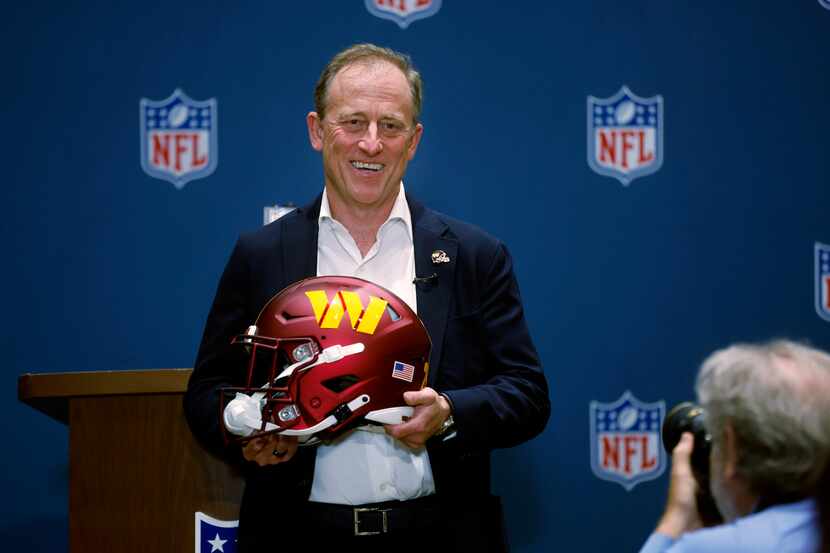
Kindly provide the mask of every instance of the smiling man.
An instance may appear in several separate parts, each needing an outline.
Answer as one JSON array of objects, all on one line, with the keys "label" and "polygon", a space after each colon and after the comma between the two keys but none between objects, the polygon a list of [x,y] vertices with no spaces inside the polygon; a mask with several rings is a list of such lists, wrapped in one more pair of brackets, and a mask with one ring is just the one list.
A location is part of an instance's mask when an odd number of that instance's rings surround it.
[{"label": "smiling man", "polygon": [[[309,205],[239,239],[220,282],[185,399],[186,415],[193,431],[211,450],[246,459],[246,488],[240,511],[239,551],[255,551],[302,546],[317,551],[455,551],[505,551],[506,545],[499,499],[490,494],[490,450],[517,445],[542,431],[550,414],[547,383],[527,328],[511,260],[504,245],[478,228],[430,210],[405,193],[402,180],[422,137],[421,78],[406,55],[365,43],[338,53],[323,70],[314,93],[315,110],[306,117],[311,146],[323,155],[324,192]],[[227,354],[229,341],[252,324],[263,305],[285,286],[312,276],[345,275],[366,279],[393,291],[420,316],[432,340],[428,386],[416,392],[406,392],[403,400],[415,409],[410,419],[398,425],[360,427],[333,441],[313,447],[298,447],[296,438],[274,435],[260,437],[235,450],[224,446],[219,419],[218,389],[239,384],[237,363]]]}]

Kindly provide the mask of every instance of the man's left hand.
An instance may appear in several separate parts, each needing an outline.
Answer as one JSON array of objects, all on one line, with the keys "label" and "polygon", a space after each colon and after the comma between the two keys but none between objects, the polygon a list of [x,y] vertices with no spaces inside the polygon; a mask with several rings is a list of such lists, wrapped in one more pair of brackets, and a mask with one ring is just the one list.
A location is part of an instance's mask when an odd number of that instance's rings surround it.
[{"label": "man's left hand", "polygon": [[431,388],[426,387],[418,391],[404,392],[404,400],[406,404],[414,407],[413,415],[409,420],[401,424],[385,426],[387,434],[401,441],[413,450],[423,448],[427,440],[440,430],[444,422],[451,415],[451,407],[446,399]]}]

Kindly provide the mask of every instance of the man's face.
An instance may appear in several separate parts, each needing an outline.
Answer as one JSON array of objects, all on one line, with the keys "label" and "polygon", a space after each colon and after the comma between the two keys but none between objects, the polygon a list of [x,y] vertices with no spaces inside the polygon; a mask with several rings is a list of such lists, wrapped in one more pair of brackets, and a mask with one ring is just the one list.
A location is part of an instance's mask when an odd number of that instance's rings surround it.
[{"label": "man's face", "polygon": [[321,120],[316,112],[310,113],[307,118],[310,139],[314,149],[322,152],[326,187],[333,207],[342,206],[353,209],[381,208],[390,207],[398,193],[400,183],[408,163],[414,156],[423,130],[421,124],[413,124],[413,108],[410,88],[404,74],[389,62],[373,60],[365,63],[358,63],[344,68],[333,78],[328,89],[325,118]]}]

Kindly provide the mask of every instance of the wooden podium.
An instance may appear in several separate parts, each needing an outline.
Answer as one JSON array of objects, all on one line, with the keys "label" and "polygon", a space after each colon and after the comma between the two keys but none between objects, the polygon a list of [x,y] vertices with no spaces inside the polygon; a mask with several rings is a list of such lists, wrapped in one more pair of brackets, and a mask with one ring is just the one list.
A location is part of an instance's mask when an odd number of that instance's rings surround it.
[{"label": "wooden podium", "polygon": [[19,399],[49,416],[69,426],[69,544],[71,552],[194,552],[196,510],[223,520],[236,520],[243,485],[241,476],[230,467],[201,448],[192,436],[183,416],[182,399],[191,369],[164,369],[157,370],[86,372],[21,375],[18,384]]}]

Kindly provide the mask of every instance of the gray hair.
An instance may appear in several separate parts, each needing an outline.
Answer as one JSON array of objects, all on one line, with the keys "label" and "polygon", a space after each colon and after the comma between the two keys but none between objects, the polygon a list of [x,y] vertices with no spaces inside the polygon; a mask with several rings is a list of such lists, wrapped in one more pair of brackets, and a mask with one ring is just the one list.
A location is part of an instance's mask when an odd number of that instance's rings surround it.
[{"label": "gray hair", "polygon": [[340,52],[333,57],[322,71],[315,88],[314,95],[315,110],[322,120],[325,115],[328,89],[335,76],[346,67],[359,63],[369,63],[383,61],[390,63],[402,71],[409,84],[412,99],[414,124],[418,122],[421,112],[423,83],[420,75],[413,65],[409,56],[391,49],[377,46],[373,44],[364,43],[354,45]]},{"label": "gray hair", "polygon": [[707,426],[716,445],[721,442],[726,424],[734,428],[738,452],[737,470],[755,492],[770,497],[803,496],[812,492],[830,452],[830,355],[819,350],[787,340],[777,340],[763,344],[737,344],[713,353],[703,364],[697,378],[696,389],[699,400],[707,414]]}]

